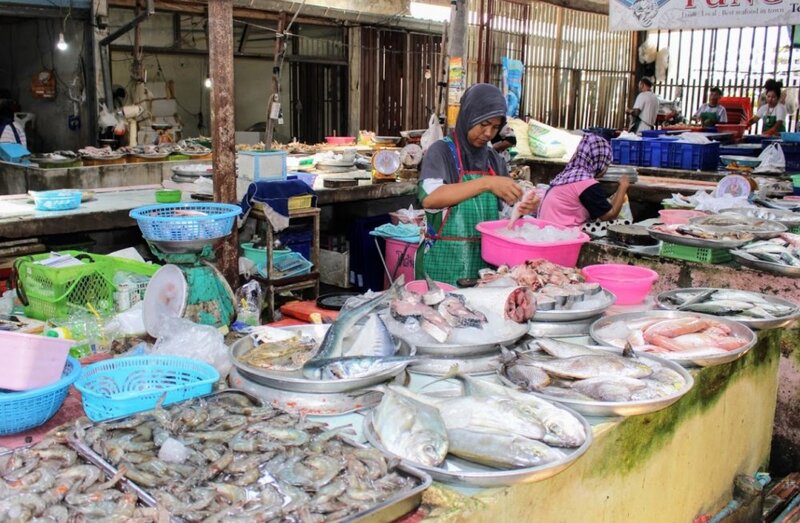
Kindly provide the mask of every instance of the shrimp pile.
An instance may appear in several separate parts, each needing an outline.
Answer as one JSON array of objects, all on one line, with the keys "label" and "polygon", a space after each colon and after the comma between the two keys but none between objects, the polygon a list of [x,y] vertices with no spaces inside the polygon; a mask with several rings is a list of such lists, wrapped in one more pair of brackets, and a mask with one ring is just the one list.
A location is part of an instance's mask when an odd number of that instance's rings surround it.
[{"label": "shrimp pile", "polygon": [[62,439],[52,436],[31,447],[14,450],[0,456],[0,521],[42,521],[58,523],[92,521],[126,521],[144,523],[168,520],[168,515],[161,509],[137,506],[138,498],[135,493],[122,491],[114,488],[122,476],[123,471],[106,481],[105,474],[96,466],[80,462],[76,452],[64,445]]},{"label": "shrimp pile", "polygon": [[124,473],[125,477],[146,490],[171,514],[186,521],[319,522],[339,521],[371,508],[387,499],[416,486],[416,480],[398,472],[378,450],[355,447],[341,440],[341,429],[325,430],[324,426],[271,407],[254,405],[247,396],[234,392],[227,392],[205,399],[198,399],[140,414],[121,421],[96,424],[86,429],[80,437],[92,449]]}]

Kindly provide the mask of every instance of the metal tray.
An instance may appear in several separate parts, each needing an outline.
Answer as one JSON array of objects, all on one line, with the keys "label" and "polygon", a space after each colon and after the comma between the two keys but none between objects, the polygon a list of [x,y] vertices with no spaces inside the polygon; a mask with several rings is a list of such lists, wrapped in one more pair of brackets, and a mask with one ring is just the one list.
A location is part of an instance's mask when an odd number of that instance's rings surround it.
[{"label": "metal tray", "polygon": [[761,260],[744,251],[735,250],[730,251],[735,260],[742,265],[755,269],[794,278],[800,278],[800,267],[790,266]]},{"label": "metal tray", "polygon": [[[567,406],[584,415],[605,417],[614,416],[635,416],[655,412],[670,406],[691,390],[694,384],[694,380],[689,372],[677,363],[661,358],[638,352],[637,357],[646,362],[653,362],[663,367],[669,368],[681,375],[685,382],[684,387],[680,390],[666,397],[649,400],[618,402],[607,402],[596,400],[582,400],[551,396],[544,392],[529,391],[534,395],[553,402],[557,402]],[[516,389],[520,388],[506,377],[499,367],[496,372],[499,379],[508,386]],[[600,346],[587,346],[590,348],[610,352],[619,353],[618,349]]]},{"label": "metal tray", "polygon": [[227,235],[215,238],[181,241],[148,240],[149,243],[153,244],[165,253],[175,254],[196,253],[201,252],[206,245],[211,245],[212,249],[216,250],[222,243]]},{"label": "metal tray", "polygon": [[252,380],[235,368],[232,368],[228,380],[231,386],[245,391],[257,397],[267,404],[286,411],[301,415],[330,416],[340,415],[373,407],[380,403],[382,396],[381,392],[371,389],[346,393],[334,393],[322,394],[288,391],[266,386]]},{"label": "metal tray", "polygon": [[148,159],[163,159],[169,156],[172,152],[159,152],[155,153],[131,153],[131,155],[137,158]]},{"label": "metal tray", "polygon": [[536,337],[564,338],[568,337],[585,336],[589,334],[590,326],[598,319],[599,315],[581,320],[556,322],[550,321],[531,321],[528,325],[528,336]]},{"label": "metal tray", "polygon": [[734,213],[745,216],[774,221],[789,227],[800,225],[800,215],[789,210],[779,209],[755,208],[738,208],[724,209],[719,213]]},{"label": "metal tray", "polygon": [[[649,228],[647,232],[654,238],[661,241],[675,244],[701,248],[720,249],[730,249],[739,247],[753,240],[752,239],[742,240],[710,240],[687,236],[679,236],[666,233]],[[704,227],[712,231],[717,229],[721,232],[730,232],[730,229],[715,227]]]},{"label": "metal tray", "polygon": [[82,158],[94,161],[111,161],[120,159],[127,155],[125,153],[114,153],[116,154],[104,155],[82,155]]},{"label": "metal tray", "polygon": [[505,486],[521,483],[529,483],[543,480],[551,477],[566,469],[588,450],[593,440],[592,429],[584,417],[568,407],[556,404],[556,406],[569,412],[579,419],[583,425],[586,433],[586,441],[576,449],[560,449],[568,454],[565,459],[544,466],[502,470],[478,464],[452,456],[448,455],[441,467],[432,467],[414,463],[390,452],[383,446],[373,426],[373,420],[374,410],[369,411],[365,416],[363,422],[363,433],[369,443],[384,454],[398,458],[401,462],[424,472],[438,482],[468,487],[481,487],[485,488]]},{"label": "metal tray", "polygon": [[[463,343],[438,343],[431,337],[425,336],[429,341],[415,344],[408,336],[401,325],[387,314],[384,320],[389,331],[396,337],[402,340],[407,344],[415,348],[416,354],[429,356],[469,358],[473,356],[483,355],[500,350],[497,345],[511,345],[524,336],[528,331],[528,323],[520,324],[508,320],[506,332],[500,333],[492,340],[475,344]],[[464,331],[478,329],[460,329]]]},{"label": "metal tray", "polygon": [[720,354],[704,356],[682,357],[678,354],[673,356],[668,353],[663,353],[662,358],[686,366],[699,366],[703,367],[719,365],[733,361],[741,357],[755,345],[757,337],[750,328],[738,322],[705,314],[674,311],[652,310],[647,312],[626,313],[603,317],[592,324],[590,328],[590,336],[599,343],[620,349],[625,348],[613,344],[596,334],[599,329],[616,322],[621,322],[625,323],[642,319],[646,317],[654,319],[671,319],[691,316],[694,317],[710,319],[728,326],[734,334],[745,339],[746,343],[739,349]]},{"label": "metal tray", "polygon": [[496,368],[499,364],[499,357],[500,347],[497,345],[497,353],[487,354],[473,358],[439,358],[427,357],[421,358],[413,363],[408,369],[410,373],[420,374],[437,377],[445,376],[454,366],[458,366],[459,371],[470,376],[488,375],[494,373]]},{"label": "metal tray", "polygon": [[[755,239],[770,239],[778,236],[783,233],[787,232],[788,228],[780,222],[760,219],[751,217],[736,213],[738,217],[744,217],[752,223],[724,226],[715,226],[734,231],[746,232],[752,234]],[[710,216],[690,218],[688,223],[701,225],[710,218],[719,216],[719,214]],[[760,225],[755,224],[756,221],[765,222]]]},{"label": "metal tray", "polygon": [[[349,523],[390,523],[412,511],[420,505],[422,498],[422,494],[432,483],[431,477],[424,472],[408,464],[402,462],[397,465],[397,469],[418,482],[417,486],[409,491],[399,493],[368,509],[342,521]],[[87,445],[72,431],[68,436],[67,441],[80,455],[106,472],[109,478],[117,474],[117,469]],[[151,507],[157,507],[157,501],[151,494],[123,476],[120,482],[137,494],[142,502]],[[262,405],[261,400],[244,391],[233,389],[228,389],[201,397],[212,397],[220,394],[233,393],[242,394],[248,397],[254,404]],[[357,448],[367,448],[367,446],[345,437],[340,437],[344,443]],[[106,423],[119,422],[131,416],[127,416],[101,422]],[[182,519],[172,516],[169,520],[173,523],[182,523]],[[387,458],[394,457],[389,453],[383,452]]]},{"label": "metal tray", "polygon": [[[253,340],[248,336],[235,342],[230,348],[231,360],[239,372],[246,378],[266,386],[286,391],[321,394],[350,392],[386,382],[402,372],[408,364],[402,363],[371,376],[337,380],[311,380],[304,377],[301,370],[285,372],[261,369],[242,363],[238,358],[253,347]],[[281,329],[298,333],[302,336],[308,336],[321,343],[330,325],[299,325],[286,327]],[[413,355],[415,348],[401,343],[398,349],[398,355]]]},{"label": "metal tray", "polygon": [[551,310],[537,310],[531,321],[552,322],[568,322],[593,318],[601,314],[614,304],[616,300],[616,295],[604,289],[603,290],[608,299],[605,305],[591,309],[573,309]]},{"label": "metal tray", "polygon": [[[771,319],[758,319],[746,316],[733,315],[729,316],[719,316],[723,318],[737,321],[753,329],[766,329],[783,327],[800,317],[800,307],[796,304],[784,299],[759,293],[752,293],[757,294],[769,302],[778,305],[794,307],[795,312],[786,316],[778,317]],[[703,292],[714,290],[728,290],[726,289],[704,288],[682,288],[660,293],[656,298],[656,302],[659,307],[666,310],[675,310],[679,307],[667,301],[669,297],[674,296],[678,293],[692,293],[699,294]]]}]

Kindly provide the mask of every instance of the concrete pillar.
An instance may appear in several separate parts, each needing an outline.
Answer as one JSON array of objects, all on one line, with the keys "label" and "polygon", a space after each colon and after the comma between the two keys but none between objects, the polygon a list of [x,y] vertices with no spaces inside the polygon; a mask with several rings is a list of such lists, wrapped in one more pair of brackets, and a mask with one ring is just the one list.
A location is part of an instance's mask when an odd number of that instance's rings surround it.
[{"label": "concrete pillar", "polygon": [[349,136],[357,136],[360,129],[361,99],[360,83],[361,81],[361,61],[362,57],[361,48],[361,26],[353,26],[348,29],[348,67],[349,85],[348,108],[348,132]]}]

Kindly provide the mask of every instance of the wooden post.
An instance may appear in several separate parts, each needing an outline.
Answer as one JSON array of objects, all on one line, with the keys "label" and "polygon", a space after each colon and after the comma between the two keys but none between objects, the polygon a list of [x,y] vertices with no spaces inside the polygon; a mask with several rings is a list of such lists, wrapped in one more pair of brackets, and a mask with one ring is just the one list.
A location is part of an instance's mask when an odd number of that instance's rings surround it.
[{"label": "wooden post", "polygon": [[284,32],[286,25],[286,12],[281,12],[278,21],[272,73],[272,85],[271,94],[267,101],[266,114],[266,129],[264,141],[267,149],[271,149],[274,132],[274,126],[277,119],[272,117],[272,107],[273,103],[279,103],[280,98],[279,93],[280,85],[281,69],[286,47],[285,42],[286,38]]},{"label": "wooden post", "polygon": [[[212,83],[211,96],[211,120],[213,155],[213,170],[215,175],[213,180],[215,201],[223,203],[237,203],[235,160],[234,87],[233,60],[233,0],[210,0],[208,9],[209,17],[209,66]],[[232,233],[223,242],[218,263],[220,270],[232,288],[238,288],[238,229],[234,226]]]}]

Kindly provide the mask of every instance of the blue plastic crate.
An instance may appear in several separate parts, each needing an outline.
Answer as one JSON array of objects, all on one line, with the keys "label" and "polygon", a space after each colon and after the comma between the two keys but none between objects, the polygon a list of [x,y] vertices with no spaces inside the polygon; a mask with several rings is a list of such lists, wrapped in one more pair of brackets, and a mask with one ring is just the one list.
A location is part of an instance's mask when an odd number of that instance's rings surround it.
[{"label": "blue plastic crate", "polygon": [[[300,254],[295,252],[291,252],[281,256],[273,258],[273,267],[274,273],[271,277],[274,279],[282,279],[311,273],[313,263],[309,261]],[[262,263],[257,266],[258,273],[265,278],[270,277],[266,269],[266,264]]]},{"label": "blue plastic crate", "polygon": [[[761,146],[753,147],[744,147],[733,145],[720,145],[720,155],[748,156],[753,157],[757,157],[763,150]],[[752,145],[758,145],[756,144],[749,144]],[[747,143],[742,145],[748,145]]]},{"label": "blue plastic crate", "polygon": [[30,191],[35,203],[35,209],[43,211],[62,211],[74,209],[80,207],[82,196],[82,191],[78,190],[52,190],[50,191]]},{"label": "blue plastic crate", "polygon": [[670,160],[673,168],[688,170],[714,171],[718,170],[720,145],[717,141],[707,144],[698,144],[678,142],[669,145],[672,149],[670,156]]},{"label": "blue plastic crate", "polygon": [[613,162],[618,164],[627,165],[649,165],[649,157],[644,164],[643,162],[645,144],[646,140],[637,140],[615,139],[611,141],[612,149]]},{"label": "blue plastic crate", "polygon": [[663,167],[668,167],[669,149],[668,144],[677,140],[676,138],[661,137],[657,139],[647,140],[643,141],[642,166]]},{"label": "blue plastic crate", "polygon": [[662,136],[666,134],[667,130],[645,130],[641,131],[641,136],[645,138],[657,138]]},{"label": "blue plastic crate", "polygon": [[783,152],[785,160],[785,170],[788,172],[800,172],[800,143],[788,142],[784,142],[779,145]]},{"label": "blue plastic crate", "polygon": [[235,220],[241,213],[241,209],[238,205],[214,203],[176,203],[145,206],[134,209],[129,213],[130,217],[136,220],[145,239],[153,241],[189,241],[213,239],[225,236],[231,233]]},{"label": "blue plastic crate", "polygon": [[164,397],[163,406],[210,393],[215,382],[219,380],[219,374],[214,367],[206,363],[188,358],[173,356],[131,356],[102,361],[91,365],[85,369],[74,386],[81,392],[85,414],[95,422],[153,409],[159,400]]}]

